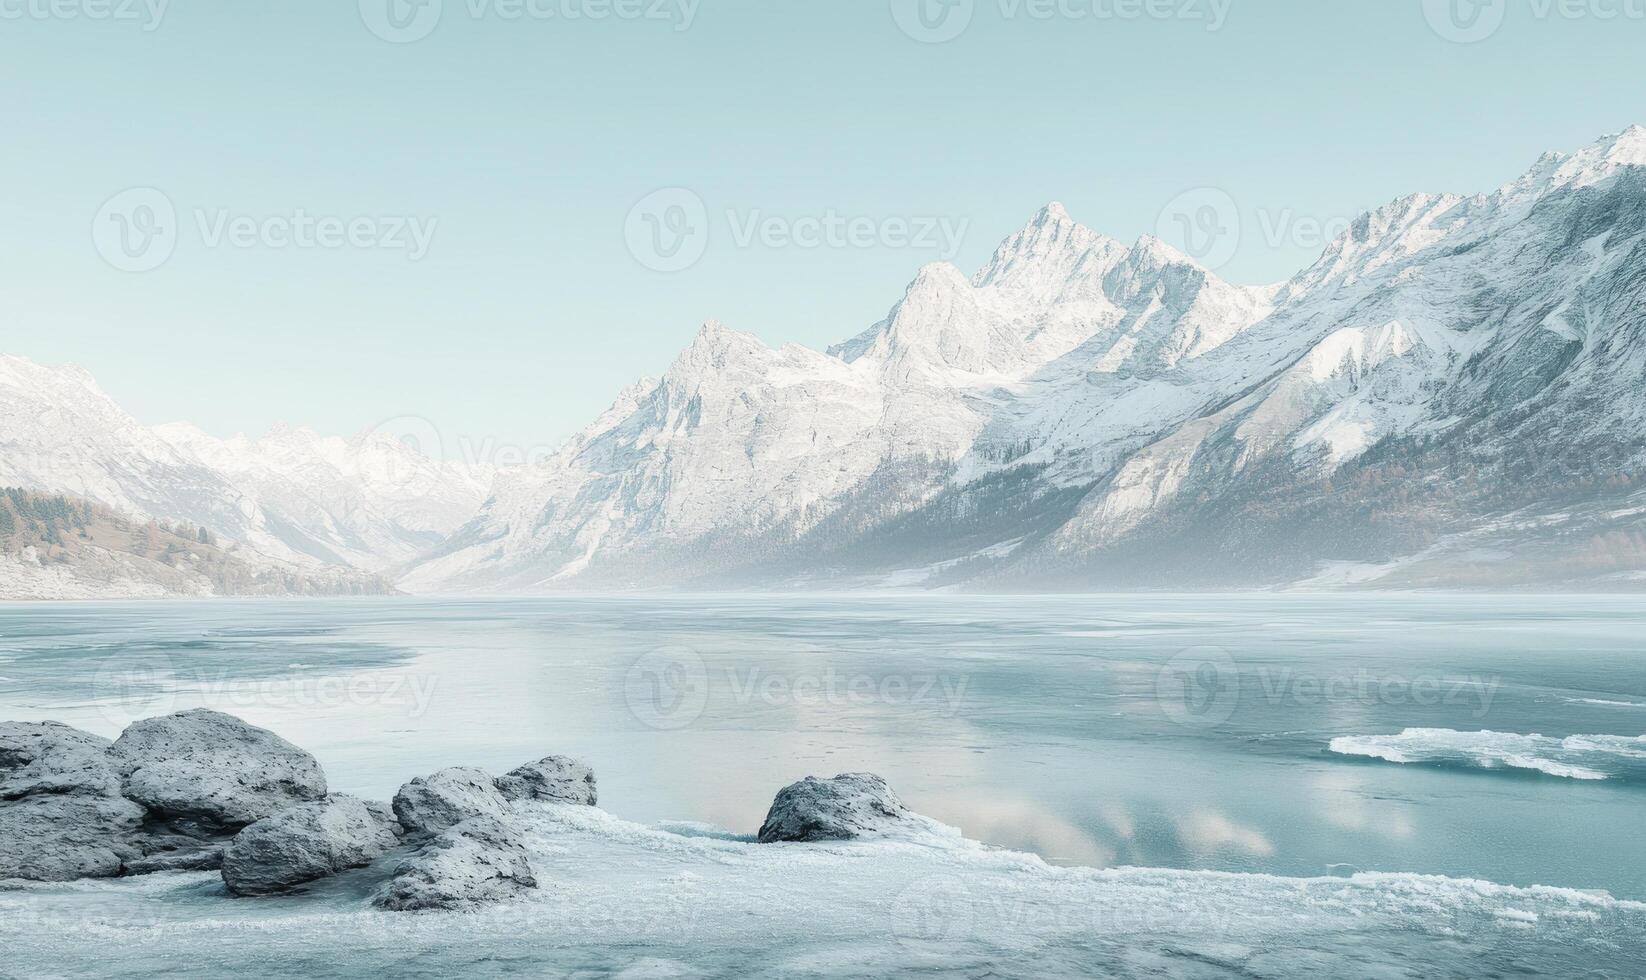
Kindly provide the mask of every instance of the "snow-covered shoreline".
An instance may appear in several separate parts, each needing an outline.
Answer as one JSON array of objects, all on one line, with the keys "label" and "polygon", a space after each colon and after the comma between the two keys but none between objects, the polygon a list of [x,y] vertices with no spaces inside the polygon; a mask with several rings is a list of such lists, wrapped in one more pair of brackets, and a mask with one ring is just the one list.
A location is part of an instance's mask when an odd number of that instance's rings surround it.
[{"label": "snow-covered shoreline", "polygon": [[985,847],[939,825],[896,839],[772,845],[698,825],[638,826],[592,807],[522,802],[513,804],[543,886],[522,899],[466,912],[404,915],[374,910],[364,900],[373,869],[347,873],[297,897],[231,900],[211,873],[177,873],[108,881],[22,885],[0,891],[0,942],[8,951],[7,969],[23,975],[213,976],[252,970],[263,976],[436,975],[857,976],[952,970],[964,975],[1150,975],[1157,970],[1197,976],[1464,976],[1511,968],[1534,972],[1639,971],[1638,943],[1646,933],[1646,905],[1564,888],[1517,887],[1423,875],[1372,874],[1310,879],[1200,871],[1060,868],[1027,854]]}]

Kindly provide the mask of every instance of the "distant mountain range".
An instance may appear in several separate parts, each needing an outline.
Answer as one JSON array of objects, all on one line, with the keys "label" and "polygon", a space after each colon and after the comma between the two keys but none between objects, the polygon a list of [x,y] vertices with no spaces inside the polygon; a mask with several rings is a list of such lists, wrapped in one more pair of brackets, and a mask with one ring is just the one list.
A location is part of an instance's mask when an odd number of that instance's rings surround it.
[{"label": "distant mountain range", "polygon": [[[389,434],[372,432],[351,439],[323,438],[308,430],[278,430],[259,440],[217,440],[186,424],[146,428],[120,409],[83,369],[45,367],[18,357],[0,356],[0,484],[100,504],[127,518],[181,523],[206,530],[254,573],[226,581],[247,582],[251,594],[391,592],[387,571],[439,543],[474,514],[488,493],[492,473],[432,459]],[[166,574],[157,580],[139,563],[107,586],[111,596],[177,592]],[[94,567],[68,588],[76,596],[93,593],[98,574]],[[248,589],[190,584],[184,594],[245,594]],[[19,555],[23,538],[0,538],[0,554]],[[5,594],[4,581],[22,574],[17,566],[0,563],[0,594]],[[77,570],[75,561],[56,562],[56,581]],[[44,585],[24,591],[56,596]]]},{"label": "distant mountain range", "polygon": [[491,474],[431,461],[389,438],[327,439],[299,431],[223,442],[181,425],[147,431],[119,411],[84,374],[0,358],[0,483],[75,493],[126,511],[189,521],[278,560],[395,574],[406,591],[527,591],[648,588],[928,588],[1089,590],[1302,586],[1634,589],[1646,584],[1646,137],[1639,126],[1570,155],[1546,154],[1521,178],[1489,195],[1409,195],[1362,216],[1308,269],[1272,288],[1234,286],[1154,238],[1125,245],[1077,224],[1055,203],[1039,213],[972,278],[947,263],[924,267],[884,320],[824,353],[789,344],[773,351],[752,336],[710,322],[662,377],[634,384],[599,418],[542,464]]}]

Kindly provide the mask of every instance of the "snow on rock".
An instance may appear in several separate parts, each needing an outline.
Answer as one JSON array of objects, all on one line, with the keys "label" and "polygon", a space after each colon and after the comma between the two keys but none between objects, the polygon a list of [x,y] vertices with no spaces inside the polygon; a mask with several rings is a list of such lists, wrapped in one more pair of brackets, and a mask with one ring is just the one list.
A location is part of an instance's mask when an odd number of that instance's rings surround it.
[{"label": "snow on rock", "polygon": [[123,795],[149,809],[151,818],[168,824],[184,836],[212,836],[230,833],[296,804],[324,799],[327,789],[324,773],[312,755],[270,732],[228,715],[203,708],[132,723],[107,751],[123,779]]},{"label": "snow on rock", "polygon": [[426,843],[419,852],[399,863],[390,882],[381,888],[372,900],[377,907],[393,911],[416,911],[464,909],[514,898],[538,887],[522,835],[502,819],[487,815],[475,816],[447,828]]},{"label": "snow on rock", "polygon": [[906,825],[912,815],[880,776],[853,772],[826,779],[808,777],[786,787],[778,793],[758,833],[759,842],[847,840],[883,834]]},{"label": "snow on rock", "polygon": [[564,756],[551,756],[519,767],[495,781],[496,787],[505,798],[512,801],[533,800],[595,806],[598,800],[595,776],[591,768],[585,764]]},{"label": "snow on rock", "polygon": [[393,811],[407,834],[436,834],[478,815],[506,819],[507,803],[490,775],[479,769],[460,767],[441,769],[430,776],[414,778],[400,788],[393,800]]}]

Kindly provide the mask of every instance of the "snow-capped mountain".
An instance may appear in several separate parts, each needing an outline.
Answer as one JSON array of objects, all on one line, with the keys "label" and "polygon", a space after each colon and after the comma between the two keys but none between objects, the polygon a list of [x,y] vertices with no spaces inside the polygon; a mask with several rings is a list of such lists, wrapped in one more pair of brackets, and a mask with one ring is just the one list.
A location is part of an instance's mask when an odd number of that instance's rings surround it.
[{"label": "snow-capped mountain", "polygon": [[310,429],[279,427],[257,440],[241,435],[219,440],[184,422],[158,426],[154,432],[184,455],[219,473],[254,500],[286,530],[280,537],[289,548],[321,561],[376,571],[404,562],[436,545],[475,514],[489,491],[492,472],[431,458],[388,433],[369,431],[353,438],[323,437]]},{"label": "snow-capped mountain", "polygon": [[377,576],[338,573],[383,571],[428,549],[473,516],[488,492],[491,472],[432,459],[387,433],[368,433],[353,439],[324,438],[306,430],[281,429],[260,440],[218,440],[184,423],[149,429],[128,415],[79,367],[46,367],[19,357],[0,356],[0,486],[63,494],[105,505],[126,517],[184,523],[206,529],[236,550],[237,560],[267,565],[295,581],[336,583],[344,592],[381,589]]},{"label": "snow-capped mountain", "polygon": [[0,485],[70,494],[103,503],[127,514],[187,521],[277,555],[280,542],[262,533],[267,521],[256,502],[245,497],[221,474],[183,454],[122,410],[81,367],[45,367],[19,357],[0,356]]},{"label": "snow-capped mountain", "polygon": [[407,575],[409,589],[476,589],[808,583],[1076,587],[1252,585],[1283,582],[1486,585],[1646,582],[1646,485],[1638,481],[1646,453],[1646,137],[1639,126],[1571,155],[1548,154],[1508,187],[1473,197],[1415,194],[1363,215],[1307,270],[1271,289],[1233,286],[1153,238],[1126,245],[1079,225],[1054,204],[1005,242],[973,278],[944,263],[923,268],[885,320],[823,354],[793,345],[772,351],[752,336],[709,323],[661,379],[640,382],[549,461],[503,477],[479,516]]}]

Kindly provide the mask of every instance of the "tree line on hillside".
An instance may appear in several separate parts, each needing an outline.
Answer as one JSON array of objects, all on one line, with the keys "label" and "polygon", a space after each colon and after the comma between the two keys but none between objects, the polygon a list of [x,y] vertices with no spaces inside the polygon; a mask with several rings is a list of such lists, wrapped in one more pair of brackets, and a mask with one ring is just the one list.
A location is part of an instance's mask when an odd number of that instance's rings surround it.
[{"label": "tree line on hillside", "polygon": [[14,551],[30,546],[45,549],[50,557],[65,560],[69,550],[78,542],[89,542],[104,532],[125,537],[125,541],[111,542],[137,555],[165,560],[189,551],[189,545],[216,546],[215,536],[207,528],[159,521],[133,521],[102,505],[60,494],[43,494],[16,487],[0,488],[0,549]]}]

